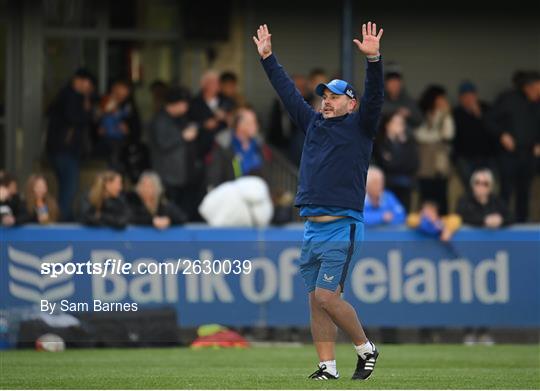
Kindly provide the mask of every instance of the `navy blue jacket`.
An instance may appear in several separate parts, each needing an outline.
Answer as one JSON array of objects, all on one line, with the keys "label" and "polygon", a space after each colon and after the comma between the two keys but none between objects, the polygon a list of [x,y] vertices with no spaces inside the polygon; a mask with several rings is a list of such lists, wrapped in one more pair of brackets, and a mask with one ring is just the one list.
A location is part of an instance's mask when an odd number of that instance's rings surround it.
[{"label": "navy blue jacket", "polygon": [[300,175],[298,189],[294,206],[312,205],[340,207],[362,211],[364,203],[366,178],[379,119],[384,97],[384,89],[382,61],[367,63],[365,87],[358,111],[338,117],[326,119],[307,104],[296,88],[293,82],[278,62],[276,56],[272,55],[261,61],[269,79],[297,127],[306,133],[300,166]]}]

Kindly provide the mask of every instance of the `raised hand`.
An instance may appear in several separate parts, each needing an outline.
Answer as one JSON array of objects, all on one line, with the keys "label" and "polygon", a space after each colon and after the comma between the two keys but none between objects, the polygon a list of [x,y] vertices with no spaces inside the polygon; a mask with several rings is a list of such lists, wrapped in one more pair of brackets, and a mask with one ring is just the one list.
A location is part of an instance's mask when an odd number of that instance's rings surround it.
[{"label": "raised hand", "polygon": [[253,39],[257,47],[258,52],[262,59],[266,59],[268,57],[272,54],[271,45],[271,35],[266,24],[260,26],[257,30],[257,37],[253,36]]},{"label": "raised hand", "polygon": [[382,27],[377,34],[377,27],[375,23],[368,22],[367,25],[365,24],[362,25],[362,36],[363,40],[361,43],[358,39],[354,39],[353,41],[362,53],[367,56],[376,56],[380,54],[379,50],[380,48],[380,40],[383,34],[383,30]]}]

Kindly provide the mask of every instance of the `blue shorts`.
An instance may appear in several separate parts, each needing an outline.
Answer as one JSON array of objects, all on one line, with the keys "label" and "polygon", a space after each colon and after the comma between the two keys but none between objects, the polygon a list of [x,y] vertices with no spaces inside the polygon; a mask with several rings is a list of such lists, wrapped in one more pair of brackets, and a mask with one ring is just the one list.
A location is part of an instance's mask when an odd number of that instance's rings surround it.
[{"label": "blue shorts", "polygon": [[340,286],[342,292],[351,259],[356,259],[359,255],[360,246],[364,236],[364,223],[353,218],[343,218],[331,222],[323,223],[312,222],[308,220],[305,222],[304,237],[300,259],[300,271],[305,283],[308,292],[314,291],[316,287],[334,291]]}]

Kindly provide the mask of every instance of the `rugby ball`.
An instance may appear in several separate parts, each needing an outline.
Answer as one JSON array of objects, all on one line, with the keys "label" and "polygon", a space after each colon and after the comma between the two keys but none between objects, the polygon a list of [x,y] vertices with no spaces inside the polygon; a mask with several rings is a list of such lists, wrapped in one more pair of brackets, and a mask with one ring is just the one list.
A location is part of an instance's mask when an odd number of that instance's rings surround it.
[{"label": "rugby ball", "polygon": [[35,343],[35,347],[37,351],[60,352],[65,350],[65,341],[59,336],[55,334],[49,333],[41,336],[37,339]]}]

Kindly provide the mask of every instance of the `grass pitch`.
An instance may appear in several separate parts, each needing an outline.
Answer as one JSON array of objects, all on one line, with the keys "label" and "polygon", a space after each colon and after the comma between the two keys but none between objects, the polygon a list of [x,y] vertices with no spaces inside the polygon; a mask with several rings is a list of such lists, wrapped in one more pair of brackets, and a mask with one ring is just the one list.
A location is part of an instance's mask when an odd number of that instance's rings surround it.
[{"label": "grass pitch", "polygon": [[316,358],[313,346],[295,347],[267,347],[245,349],[193,350],[187,348],[139,349],[73,349],[60,353],[50,353],[30,351],[0,351],[0,385],[2,389],[225,389],[448,389],[540,389],[540,345],[506,345],[465,347],[461,345],[380,345],[379,349],[381,353],[374,374],[366,381],[350,381],[356,359],[351,345],[338,345],[336,353],[338,366],[341,376],[339,380],[326,382],[307,380],[307,376],[316,369]]}]

